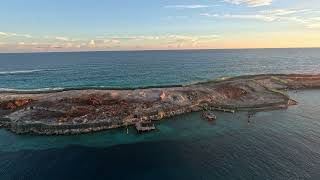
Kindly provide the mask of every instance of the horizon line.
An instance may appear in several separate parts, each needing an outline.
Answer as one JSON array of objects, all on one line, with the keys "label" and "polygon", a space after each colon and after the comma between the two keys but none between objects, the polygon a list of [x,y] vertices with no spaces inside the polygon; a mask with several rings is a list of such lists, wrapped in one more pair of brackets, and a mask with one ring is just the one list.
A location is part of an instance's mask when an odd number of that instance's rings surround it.
[{"label": "horizon line", "polygon": [[70,51],[41,51],[21,52],[0,52],[0,54],[27,54],[54,53],[77,53],[96,52],[135,52],[154,51],[192,51],[215,50],[248,50],[271,49],[319,49],[320,47],[320,46],[318,47],[268,47],[262,48],[264,47],[252,48],[209,48],[191,49],[193,48],[187,49],[189,48],[183,49],[148,49],[134,50],[136,49],[128,50],[91,50],[93,51],[88,50]]}]

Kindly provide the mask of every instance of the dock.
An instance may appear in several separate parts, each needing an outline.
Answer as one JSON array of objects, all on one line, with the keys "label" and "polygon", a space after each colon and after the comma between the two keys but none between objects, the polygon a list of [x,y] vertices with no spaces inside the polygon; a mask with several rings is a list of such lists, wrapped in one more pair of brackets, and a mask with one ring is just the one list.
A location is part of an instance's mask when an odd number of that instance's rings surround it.
[{"label": "dock", "polygon": [[216,115],[212,112],[210,112],[206,111],[202,113],[202,116],[203,118],[208,120],[209,121],[213,121],[217,119]]},{"label": "dock", "polygon": [[234,113],[235,113],[235,110],[234,109],[230,109],[218,107],[212,107],[209,109],[223,112]]},{"label": "dock", "polygon": [[140,122],[135,123],[135,127],[138,133],[144,133],[156,130],[156,129],[155,125],[150,122],[144,122],[140,121]]}]

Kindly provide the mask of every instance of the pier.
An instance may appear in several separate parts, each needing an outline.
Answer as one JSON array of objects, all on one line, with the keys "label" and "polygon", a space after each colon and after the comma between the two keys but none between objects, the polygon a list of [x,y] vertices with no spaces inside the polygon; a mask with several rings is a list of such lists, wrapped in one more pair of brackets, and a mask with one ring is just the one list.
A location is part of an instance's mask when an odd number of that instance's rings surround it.
[{"label": "pier", "polygon": [[235,113],[235,110],[234,109],[230,109],[219,107],[212,107],[209,109],[223,112],[234,113]]},{"label": "pier", "polygon": [[202,116],[203,118],[208,120],[209,121],[213,121],[217,119],[216,115],[212,112],[208,112],[206,111],[202,113]]},{"label": "pier", "polygon": [[144,133],[156,130],[156,129],[155,125],[150,122],[144,122],[140,121],[140,122],[135,123],[135,127],[138,133]]}]

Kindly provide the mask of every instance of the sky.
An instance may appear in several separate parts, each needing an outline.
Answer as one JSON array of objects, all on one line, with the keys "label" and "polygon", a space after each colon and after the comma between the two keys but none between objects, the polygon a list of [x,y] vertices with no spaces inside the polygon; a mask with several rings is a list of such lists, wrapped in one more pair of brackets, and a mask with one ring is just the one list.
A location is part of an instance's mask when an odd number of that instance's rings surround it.
[{"label": "sky", "polygon": [[130,50],[181,49],[214,49],[247,48],[276,48],[299,47],[320,47],[320,0],[160,0],[53,0],[0,0],[0,52],[36,52],[59,51],[97,51]]}]

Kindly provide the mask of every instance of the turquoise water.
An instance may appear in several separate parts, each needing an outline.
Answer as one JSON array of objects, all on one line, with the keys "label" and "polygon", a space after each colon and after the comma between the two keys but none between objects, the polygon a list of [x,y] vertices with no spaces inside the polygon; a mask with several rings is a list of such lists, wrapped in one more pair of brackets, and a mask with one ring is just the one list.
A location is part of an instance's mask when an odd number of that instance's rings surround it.
[{"label": "turquoise water", "polygon": [[307,90],[309,91],[291,92],[290,95],[299,101],[299,105],[292,107],[287,110],[281,110],[257,113],[248,123],[245,113],[230,114],[217,112],[218,119],[216,123],[211,123],[201,119],[199,113],[192,113],[168,119],[157,125],[159,131],[154,133],[139,135],[131,128],[128,135],[125,130],[121,129],[77,136],[58,136],[52,137],[30,136],[21,136],[13,134],[5,130],[0,130],[0,179],[122,179],[270,179],[320,179],[320,90]]},{"label": "turquoise water", "polygon": [[157,86],[183,84],[208,80],[217,78],[223,76],[233,76],[250,74],[273,73],[320,73],[320,49],[255,49],[253,50],[205,50],[183,51],[149,51],[127,52],[94,52],[72,53],[49,53],[27,54],[0,54],[0,90],[10,90],[14,89],[25,90],[36,89],[41,90],[71,88],[132,88],[144,86]]},{"label": "turquoise water", "polygon": [[[218,119],[215,123],[210,123],[200,118],[200,113],[191,113],[168,119],[157,124],[159,131],[147,134],[139,135],[132,128],[127,135],[125,129],[111,130],[97,133],[74,136],[54,136],[50,137],[15,134],[0,128],[0,180],[23,179],[41,180],[46,179],[166,179],[314,179],[320,179],[320,90],[306,90],[308,91],[290,92],[290,96],[298,101],[299,105],[283,110],[257,113],[249,123],[245,112],[233,114],[216,112]],[[71,88],[131,88],[145,86],[157,86],[188,83],[208,80],[223,76],[268,73],[320,73],[320,49],[262,49],[260,50],[222,50],[176,51],[118,52],[64,53],[20,54],[0,54],[0,90],[41,90]]]}]

